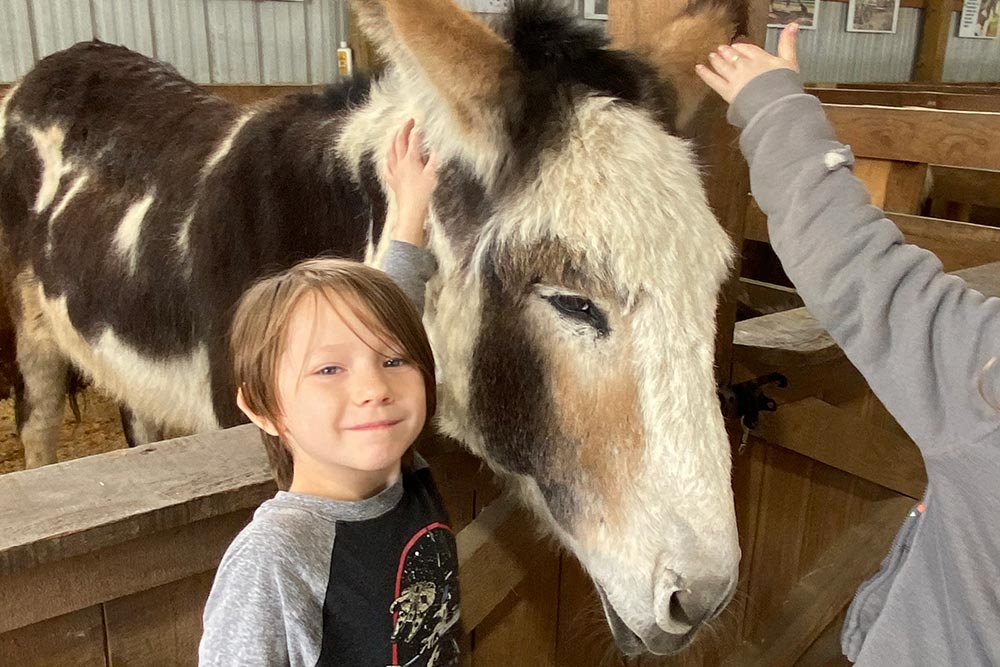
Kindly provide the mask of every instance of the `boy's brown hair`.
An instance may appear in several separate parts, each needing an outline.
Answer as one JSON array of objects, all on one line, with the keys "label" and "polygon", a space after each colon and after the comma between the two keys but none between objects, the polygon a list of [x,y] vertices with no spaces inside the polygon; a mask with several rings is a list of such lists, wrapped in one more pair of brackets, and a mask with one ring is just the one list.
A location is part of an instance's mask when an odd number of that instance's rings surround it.
[{"label": "boy's brown hair", "polygon": [[[354,315],[394,353],[415,366],[423,376],[426,394],[426,433],[436,408],[436,388],[434,359],[421,317],[413,303],[388,275],[377,269],[349,260],[319,258],[304,261],[278,274],[261,279],[245,291],[237,305],[230,329],[230,347],[235,384],[242,392],[244,401],[250,410],[276,424],[280,424],[282,413],[277,387],[277,368],[284,349],[292,314],[305,297],[328,298],[331,293],[344,297]],[[278,437],[262,431],[262,436],[274,477],[280,489],[287,490],[292,480],[293,464],[291,453]]]}]

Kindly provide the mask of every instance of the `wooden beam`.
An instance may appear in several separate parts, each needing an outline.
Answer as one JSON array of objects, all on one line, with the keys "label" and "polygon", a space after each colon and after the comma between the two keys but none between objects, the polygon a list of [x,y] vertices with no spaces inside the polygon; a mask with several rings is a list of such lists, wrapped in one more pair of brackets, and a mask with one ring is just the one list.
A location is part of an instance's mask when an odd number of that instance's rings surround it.
[{"label": "wooden beam", "polygon": [[854,168],[854,174],[865,183],[869,190],[872,204],[886,211],[913,214],[920,213],[923,192],[926,182],[928,168],[926,164],[867,158],[857,158]]},{"label": "wooden beam", "polygon": [[939,257],[946,271],[956,271],[980,266],[1000,261],[1000,229],[982,225],[917,216],[894,214],[889,214],[889,218],[900,228],[907,242],[929,250]]},{"label": "wooden beam", "polygon": [[532,520],[511,495],[505,494],[485,508],[469,526],[458,534],[459,570],[462,593],[462,622],[466,633],[478,626],[528,575],[532,559],[538,552],[542,539]]},{"label": "wooden beam", "polygon": [[940,83],[918,82],[875,82],[857,83],[845,82],[843,83],[832,83],[831,86],[838,88],[860,90],[893,90],[986,95],[996,95],[1000,90],[1000,82],[958,82]]},{"label": "wooden beam", "polygon": [[841,141],[850,145],[856,156],[910,162],[936,164],[957,167],[1000,170],[1000,152],[996,148],[1000,143],[1000,113],[929,110],[929,109],[824,104],[824,108]]},{"label": "wooden beam", "polygon": [[800,401],[779,406],[775,413],[762,413],[758,427],[752,432],[753,436],[798,453],[912,498],[921,498],[926,488],[927,479],[922,457],[917,447],[908,439],[900,437],[818,399],[807,398]]},{"label": "wooden beam", "polygon": [[897,497],[882,501],[867,522],[851,528],[821,556],[810,572],[803,576],[788,594],[780,610],[766,625],[759,637],[744,643],[725,659],[723,667],[773,667],[793,664],[849,603],[859,585],[877,569],[913,502],[910,498]]},{"label": "wooden beam", "polygon": [[932,166],[931,170],[933,182],[933,187],[930,195],[932,199],[939,199],[996,208],[1000,208],[1000,171],[994,171],[963,169],[957,169],[948,167]]},{"label": "wooden beam", "polygon": [[0,575],[98,550],[102,548],[218,516],[255,507],[276,492],[256,426],[246,426],[87,457],[50,466],[0,476]]},{"label": "wooden beam", "polygon": [[[922,216],[888,213],[887,217],[894,222],[903,234],[906,241],[933,252],[941,260],[945,270],[950,272],[968,269],[1000,261],[1000,228]],[[746,238],[756,241],[769,242],[766,217],[754,203],[748,210]]]},{"label": "wooden beam", "polygon": [[916,90],[895,90],[853,89],[834,87],[808,87],[807,92],[816,96],[822,103],[845,105],[867,105],[901,107],[923,107],[931,109],[988,112],[1000,112],[1000,94],[982,94],[950,93]]},{"label": "wooden beam", "polygon": [[794,308],[802,307],[802,301],[795,289],[746,278],[740,278],[739,282],[741,291],[752,308],[762,310],[778,312]]},{"label": "wooden beam", "polygon": [[51,560],[7,574],[0,579],[0,634],[107,601],[136,593],[215,569],[225,550],[236,535],[249,521],[252,515],[251,508],[240,511],[186,524],[178,527],[59,560]]},{"label": "wooden beam", "polygon": [[922,15],[922,24],[919,45],[913,76],[914,81],[927,82],[940,82],[943,78],[944,63],[950,34],[951,19],[955,9],[950,3],[940,2],[930,2],[924,9]]}]

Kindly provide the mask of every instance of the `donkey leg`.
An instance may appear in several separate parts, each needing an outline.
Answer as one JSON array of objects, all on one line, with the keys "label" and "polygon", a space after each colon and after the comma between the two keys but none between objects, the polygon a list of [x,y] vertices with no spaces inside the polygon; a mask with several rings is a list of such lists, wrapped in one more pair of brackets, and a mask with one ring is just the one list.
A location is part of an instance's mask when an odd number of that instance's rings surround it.
[{"label": "donkey leg", "polygon": [[164,429],[155,423],[138,417],[132,410],[125,405],[121,405],[119,409],[124,436],[129,447],[133,447],[159,441],[164,438]]},{"label": "donkey leg", "polygon": [[39,335],[37,329],[30,334],[25,331],[25,327],[17,326],[17,360],[24,386],[16,392],[16,424],[25,452],[25,468],[33,468],[57,462],[57,449],[59,429],[64,418],[65,393],[69,364],[50,336]]}]

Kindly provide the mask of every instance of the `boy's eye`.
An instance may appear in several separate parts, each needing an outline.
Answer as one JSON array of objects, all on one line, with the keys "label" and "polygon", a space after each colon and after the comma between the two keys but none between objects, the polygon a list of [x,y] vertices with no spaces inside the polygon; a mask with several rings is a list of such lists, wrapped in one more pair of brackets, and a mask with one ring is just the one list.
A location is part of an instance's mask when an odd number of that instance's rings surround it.
[{"label": "boy's eye", "polygon": [[405,365],[405,360],[401,358],[387,358],[384,363],[384,367],[394,368],[395,367],[399,367]]},{"label": "boy's eye", "polygon": [[342,369],[337,366],[326,366],[318,370],[318,374],[323,375],[334,375],[339,373]]}]

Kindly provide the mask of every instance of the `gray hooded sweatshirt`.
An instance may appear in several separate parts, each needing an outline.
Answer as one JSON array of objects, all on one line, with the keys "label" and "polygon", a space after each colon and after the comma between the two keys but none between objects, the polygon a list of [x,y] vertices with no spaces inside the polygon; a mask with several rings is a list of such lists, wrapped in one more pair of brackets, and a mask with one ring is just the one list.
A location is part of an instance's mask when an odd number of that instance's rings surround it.
[{"label": "gray hooded sweatshirt", "polygon": [[804,93],[796,73],[786,69],[766,73],[749,82],[729,109],[729,121],[742,129],[740,145],[750,165],[752,193],[767,216],[771,243],[808,308],[864,376],[874,392],[921,449],[929,479],[921,510],[910,511],[880,572],[859,588],[842,632],[842,650],[859,666],[1000,667],[1000,415],[980,394],[979,381],[988,362],[1000,353],[1000,299],[986,297],[945,272],[935,255],[905,242],[897,227],[872,205],[866,187],[851,173],[851,149],[838,141],[816,97]]}]

